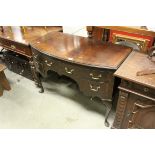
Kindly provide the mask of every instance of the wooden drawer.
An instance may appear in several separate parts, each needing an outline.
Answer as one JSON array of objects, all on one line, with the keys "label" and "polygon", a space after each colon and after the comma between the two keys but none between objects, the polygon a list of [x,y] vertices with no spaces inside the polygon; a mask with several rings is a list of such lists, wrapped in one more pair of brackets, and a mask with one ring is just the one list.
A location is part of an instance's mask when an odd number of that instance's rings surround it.
[{"label": "wooden drawer", "polygon": [[30,56],[28,57],[32,56],[30,47],[27,45],[21,44],[23,43],[18,43],[13,41],[2,38],[0,38],[0,44],[1,46],[10,50],[26,56]]},{"label": "wooden drawer", "polygon": [[146,86],[141,85],[131,82],[130,82],[126,80],[122,80],[121,85],[123,87],[137,92],[138,93],[145,95],[150,97],[155,98],[155,89],[146,87]]},{"label": "wooden drawer", "polygon": [[72,63],[60,62],[61,75],[62,74],[68,76],[77,78],[78,79],[83,79],[91,81],[102,82],[109,81],[113,80],[113,73],[111,70],[111,72],[105,69],[106,70],[100,71],[102,70],[98,70],[88,69],[90,68],[85,66],[79,65],[77,65]]},{"label": "wooden drawer", "polygon": [[112,99],[111,83],[110,85],[110,83],[100,82],[90,81],[86,80],[77,81],[79,82],[79,87],[80,89],[85,95],[95,97],[102,97],[100,98],[105,99],[109,100]]},{"label": "wooden drawer", "polygon": [[46,77],[47,76],[47,72],[50,70],[54,71],[61,75],[61,71],[59,71],[61,67],[62,69],[61,61],[57,60],[56,59],[51,57],[47,55],[42,53],[38,53],[35,49],[33,49],[33,53],[32,53],[35,66],[36,66],[36,69]]},{"label": "wooden drawer", "polygon": [[113,72],[108,70],[109,69],[100,70],[86,69],[85,70],[82,75],[83,75],[83,78],[93,81],[102,82],[109,81],[113,80]]},{"label": "wooden drawer", "polygon": [[58,71],[60,75],[63,75],[76,79],[82,78],[82,74],[84,70],[78,66],[74,64],[61,61],[59,61],[59,70]]}]

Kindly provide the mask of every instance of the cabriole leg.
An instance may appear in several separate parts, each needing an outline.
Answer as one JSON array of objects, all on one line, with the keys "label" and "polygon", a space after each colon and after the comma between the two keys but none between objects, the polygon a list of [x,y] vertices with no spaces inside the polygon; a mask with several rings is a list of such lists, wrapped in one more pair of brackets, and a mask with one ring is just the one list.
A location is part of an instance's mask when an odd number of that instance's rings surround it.
[{"label": "cabriole leg", "polygon": [[105,120],[104,123],[106,127],[109,127],[110,125],[109,121],[108,123],[108,118],[112,108],[112,101],[102,101],[106,108]]},{"label": "cabriole leg", "polygon": [[32,75],[35,82],[35,85],[40,88],[40,91],[38,92],[43,93],[44,91],[40,77],[38,71],[37,73],[33,62],[31,59],[30,63]]}]

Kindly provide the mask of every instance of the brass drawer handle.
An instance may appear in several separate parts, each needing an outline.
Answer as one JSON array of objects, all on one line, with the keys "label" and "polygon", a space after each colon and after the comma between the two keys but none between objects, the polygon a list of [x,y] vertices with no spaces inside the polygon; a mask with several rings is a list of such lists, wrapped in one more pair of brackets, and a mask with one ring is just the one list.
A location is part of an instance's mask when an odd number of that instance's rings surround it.
[{"label": "brass drawer handle", "polygon": [[49,61],[45,60],[45,62],[47,66],[51,66],[53,63],[52,62],[48,63],[47,62]]},{"label": "brass drawer handle", "polygon": [[94,73],[90,73],[90,77],[91,75],[92,79],[97,80],[101,78],[103,76],[100,74],[96,77],[92,74]]},{"label": "brass drawer handle", "polygon": [[38,53],[37,55],[34,55],[35,60],[38,56]]},{"label": "brass drawer handle", "polygon": [[24,71],[23,69],[19,74],[21,75]]},{"label": "brass drawer handle", "polygon": [[97,88],[92,88],[94,87],[90,84],[90,88],[91,90],[96,92],[99,91],[100,87],[100,86],[95,87]]},{"label": "brass drawer handle", "polygon": [[12,50],[13,49],[15,49],[17,48],[13,45],[11,45]]},{"label": "brass drawer handle", "polygon": [[46,65],[48,66],[52,66],[53,63],[52,62],[48,64]]},{"label": "brass drawer handle", "polygon": [[68,70],[68,68],[66,66],[65,69],[66,73],[71,74],[73,73],[74,69]]}]

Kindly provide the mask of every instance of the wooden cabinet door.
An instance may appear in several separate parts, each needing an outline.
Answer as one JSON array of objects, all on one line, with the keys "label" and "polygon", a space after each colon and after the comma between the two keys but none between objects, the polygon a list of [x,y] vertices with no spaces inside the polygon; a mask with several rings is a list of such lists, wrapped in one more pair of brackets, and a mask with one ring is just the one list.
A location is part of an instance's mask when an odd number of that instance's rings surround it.
[{"label": "wooden cabinet door", "polygon": [[122,128],[139,128],[148,129],[155,128],[155,101],[150,100],[145,98],[144,97],[133,94],[130,93],[128,100],[128,101],[124,115],[124,119],[122,124]]}]

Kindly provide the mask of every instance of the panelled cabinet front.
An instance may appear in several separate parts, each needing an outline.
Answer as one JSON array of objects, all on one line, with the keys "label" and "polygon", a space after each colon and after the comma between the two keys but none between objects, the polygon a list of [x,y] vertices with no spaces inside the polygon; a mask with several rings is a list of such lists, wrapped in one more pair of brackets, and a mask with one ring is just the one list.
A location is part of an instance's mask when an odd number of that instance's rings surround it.
[{"label": "panelled cabinet front", "polygon": [[[114,121],[113,128],[133,128],[146,129],[150,129],[155,128],[155,98],[149,96],[142,93],[137,92],[137,91],[120,87],[120,90],[118,102],[116,116]],[[151,90],[154,91],[155,93],[155,90]],[[150,93],[151,95],[151,92]]]}]

